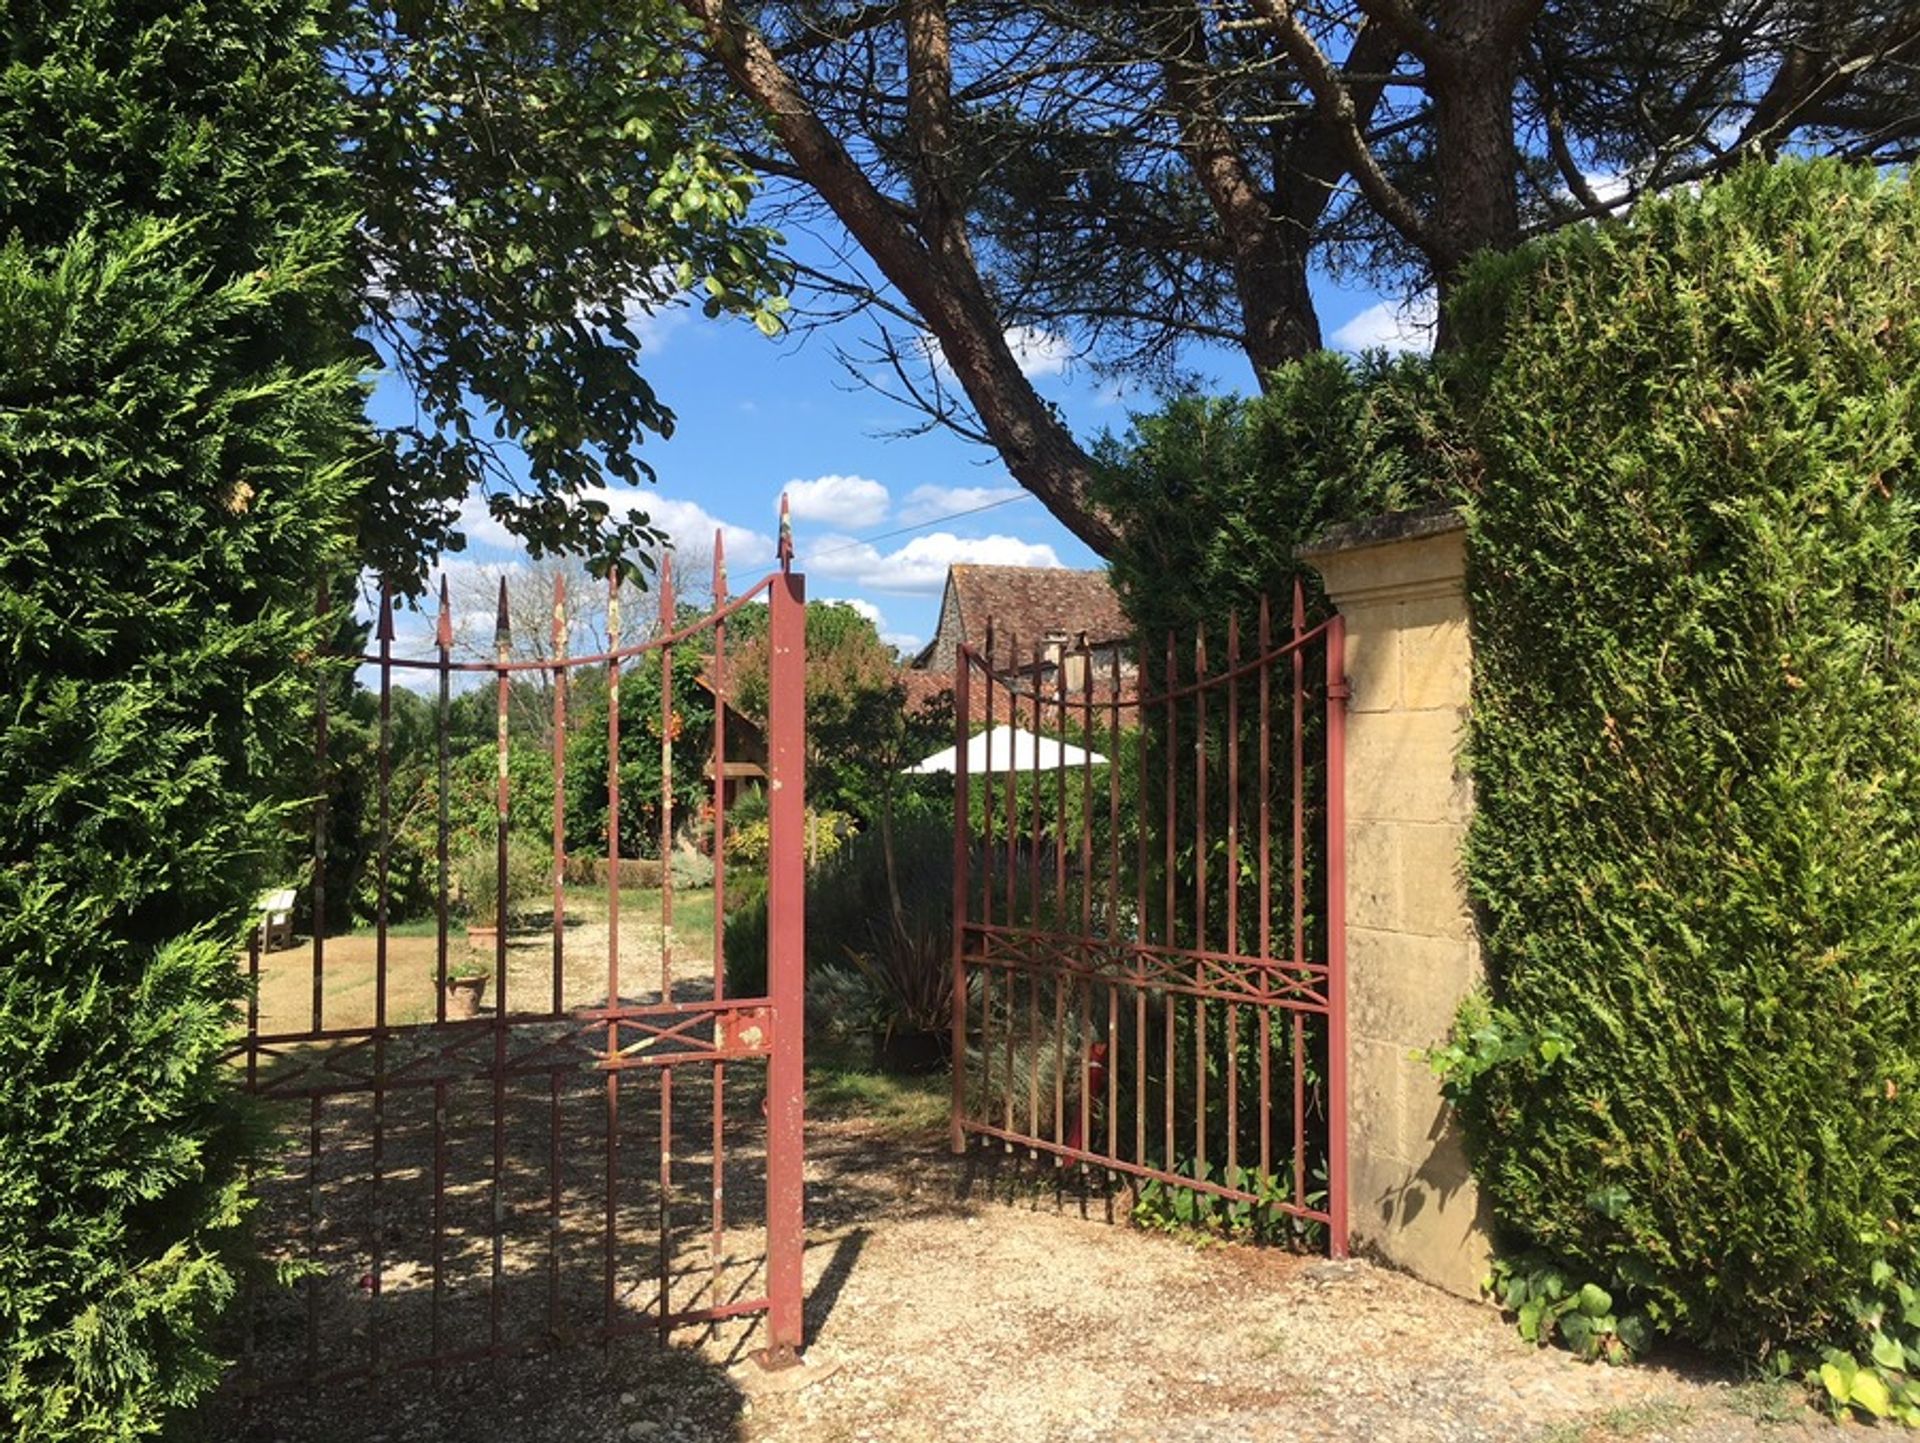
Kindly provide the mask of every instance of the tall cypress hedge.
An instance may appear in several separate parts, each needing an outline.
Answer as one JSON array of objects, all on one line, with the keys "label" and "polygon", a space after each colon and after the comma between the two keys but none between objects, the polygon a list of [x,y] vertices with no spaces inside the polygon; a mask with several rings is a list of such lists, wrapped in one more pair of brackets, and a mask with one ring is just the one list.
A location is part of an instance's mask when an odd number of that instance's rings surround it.
[{"label": "tall cypress hedge", "polygon": [[1897,1413],[1920,1359],[1920,827],[1920,193],[1911,181],[1828,164],[1789,164],[1639,207],[1630,222],[1575,230],[1479,269],[1454,312],[1466,347],[1450,364],[1474,431],[1469,577],[1476,657],[1470,753],[1478,803],[1466,864],[1492,986],[1489,1006],[1466,1018],[1450,1063],[1481,1183],[1510,1242],[1607,1288],[1655,1325],[1749,1358],[1835,1344],[1882,1369],[1846,1402]]},{"label": "tall cypress hedge", "polygon": [[363,395],[350,356],[352,313],[341,260],[351,218],[338,176],[337,93],[320,64],[322,7],[309,0],[16,0],[0,24],[0,752],[0,1420],[22,1441],[149,1435],[215,1376],[206,1325],[236,1286],[227,1251],[245,1207],[239,1173],[248,1133],[219,1053],[244,988],[237,958],[314,682],[294,662],[310,641],[315,569],[345,562]]}]

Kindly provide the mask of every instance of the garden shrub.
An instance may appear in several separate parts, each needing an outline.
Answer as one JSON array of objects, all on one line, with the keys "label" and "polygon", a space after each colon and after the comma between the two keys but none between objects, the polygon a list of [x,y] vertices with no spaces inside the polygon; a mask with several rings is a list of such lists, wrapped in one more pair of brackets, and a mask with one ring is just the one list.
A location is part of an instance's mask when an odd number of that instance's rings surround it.
[{"label": "garden shrub", "polygon": [[1510,1244],[1624,1297],[1654,1325],[1733,1355],[1823,1357],[1836,1399],[1920,1422],[1905,1376],[1920,1358],[1920,905],[1920,196],[1912,182],[1830,164],[1788,164],[1639,206],[1629,222],[1574,230],[1478,269],[1456,303],[1463,348],[1449,363],[1475,441],[1469,547],[1476,661],[1470,751],[1478,805],[1466,861],[1491,985],[1440,1058],[1465,1122],[1480,1184]]},{"label": "garden shrub", "polygon": [[[509,928],[532,914],[550,909],[553,892],[553,852],[545,837],[510,832],[507,837],[505,914]],[[501,914],[498,837],[483,843],[478,841],[460,859],[456,876],[461,911],[469,925],[479,927],[496,926]]]},{"label": "garden shrub", "polygon": [[306,0],[87,0],[32,5],[9,16],[0,86],[0,1424],[19,1440],[122,1439],[149,1435],[218,1375],[208,1326],[236,1288],[230,1250],[245,1211],[241,1167],[252,1136],[221,1055],[244,988],[239,952],[280,826],[316,680],[294,663],[314,642],[315,572],[350,566],[352,471],[362,412],[341,263],[350,217],[337,175],[336,92],[320,66],[319,7]]},{"label": "garden shrub", "polygon": [[[953,831],[948,818],[926,817],[896,822],[893,841],[894,874],[901,904],[897,926],[888,884],[885,845],[879,827],[855,834],[806,875],[806,955],[810,1002],[817,1021],[854,1033],[916,1033],[943,1026],[950,993]],[[728,992],[736,996],[762,995],[767,987],[767,912],[764,880],[756,877],[737,885],[730,879],[725,944]]]}]

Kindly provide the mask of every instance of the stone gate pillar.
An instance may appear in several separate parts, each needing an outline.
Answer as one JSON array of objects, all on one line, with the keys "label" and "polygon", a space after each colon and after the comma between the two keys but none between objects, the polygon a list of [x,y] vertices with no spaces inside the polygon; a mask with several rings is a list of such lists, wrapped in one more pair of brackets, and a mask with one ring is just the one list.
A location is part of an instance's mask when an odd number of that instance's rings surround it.
[{"label": "stone gate pillar", "polygon": [[1337,528],[1301,551],[1346,622],[1345,664],[1350,687],[1346,759],[1348,920],[1350,1223],[1354,1247],[1457,1294],[1476,1298],[1489,1261],[1488,1225],[1451,1112],[1420,1052],[1445,1037],[1460,1001],[1481,976],[1478,949],[1462,883],[1462,846],[1473,799],[1461,758],[1471,675],[1463,520],[1452,510],[1396,515]]}]

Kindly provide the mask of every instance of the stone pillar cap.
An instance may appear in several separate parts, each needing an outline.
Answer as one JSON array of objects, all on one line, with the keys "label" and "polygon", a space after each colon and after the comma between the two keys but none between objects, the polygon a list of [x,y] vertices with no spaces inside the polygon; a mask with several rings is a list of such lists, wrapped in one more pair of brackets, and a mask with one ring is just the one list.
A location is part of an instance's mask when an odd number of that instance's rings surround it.
[{"label": "stone pillar cap", "polygon": [[1375,605],[1461,595],[1465,573],[1465,518],[1457,507],[1449,505],[1383,515],[1333,527],[1316,540],[1296,548],[1295,556],[1319,573],[1330,601],[1343,612],[1354,605]]}]

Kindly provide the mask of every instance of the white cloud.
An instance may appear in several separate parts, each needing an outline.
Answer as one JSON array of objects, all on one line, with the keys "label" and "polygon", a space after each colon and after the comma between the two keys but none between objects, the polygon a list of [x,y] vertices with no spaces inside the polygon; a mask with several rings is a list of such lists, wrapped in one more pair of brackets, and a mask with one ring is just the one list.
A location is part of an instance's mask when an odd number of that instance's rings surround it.
[{"label": "white cloud", "polygon": [[459,511],[459,525],[470,544],[510,551],[521,550],[521,542],[490,514],[484,496],[471,493],[461,505]]},{"label": "white cloud", "polygon": [[867,600],[856,598],[822,598],[822,604],[844,606],[850,608],[873,624],[877,630],[883,625],[882,614],[877,606]]},{"label": "white cloud", "polygon": [[916,524],[1022,497],[1026,494],[1019,486],[999,486],[953,487],[933,485],[920,485],[913,490],[902,510],[900,519],[905,524]]},{"label": "white cloud", "polygon": [[881,632],[881,640],[886,644],[893,647],[905,656],[912,657],[922,650],[926,643],[925,638],[913,633],[897,632]]},{"label": "white cloud", "polygon": [[1063,336],[1035,327],[1021,325],[1008,328],[1004,334],[1023,376],[1030,380],[1062,374],[1074,357],[1071,343]]},{"label": "white cloud", "polygon": [[956,563],[969,563],[1059,568],[1062,564],[1051,545],[1030,543],[1006,534],[966,539],[947,531],[916,537],[895,551],[884,553],[867,543],[849,542],[842,538],[823,538],[811,556],[801,558],[808,570],[818,575],[850,579],[871,590],[904,594],[937,594],[943,587],[948,567]]},{"label": "white cloud", "polygon": [[813,522],[834,527],[861,528],[877,524],[886,517],[891,502],[887,487],[878,481],[855,475],[826,475],[815,478],[791,480],[785,489],[795,522]]},{"label": "white cloud", "polygon": [[760,567],[769,563],[775,555],[775,544],[771,535],[720,520],[699,504],[650,491],[602,486],[588,489],[592,497],[606,502],[615,514],[623,516],[637,511],[645,514],[654,528],[664,532],[677,547],[694,556],[710,556],[716,529],[723,536],[728,566]]},{"label": "white cloud", "polygon": [[1431,349],[1438,318],[1437,300],[1432,292],[1424,292],[1405,302],[1384,300],[1356,314],[1334,332],[1331,338],[1334,348],[1351,352],[1381,349],[1392,352],[1427,351]]}]

